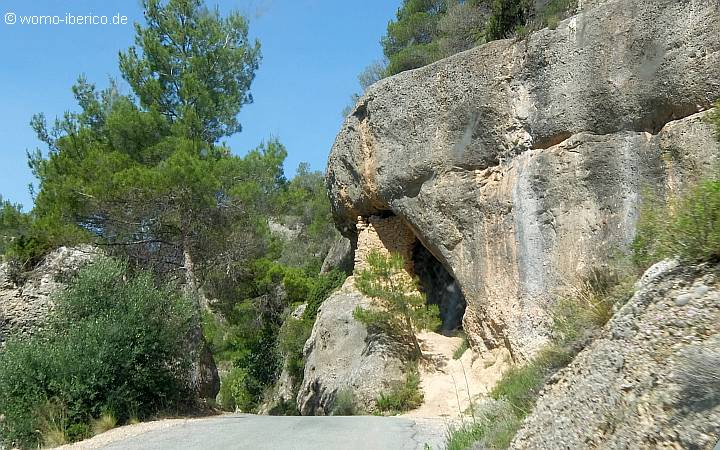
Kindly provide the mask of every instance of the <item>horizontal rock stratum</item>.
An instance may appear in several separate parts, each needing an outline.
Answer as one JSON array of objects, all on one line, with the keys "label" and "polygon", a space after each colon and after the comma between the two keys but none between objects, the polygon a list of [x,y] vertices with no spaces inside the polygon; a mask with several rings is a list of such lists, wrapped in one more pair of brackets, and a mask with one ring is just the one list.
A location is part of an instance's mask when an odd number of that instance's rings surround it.
[{"label": "horizontal rock stratum", "polygon": [[391,212],[403,218],[420,240],[455,276],[469,302],[463,324],[474,345],[509,346],[518,359],[528,358],[546,339],[549,302],[567,286],[626,247],[631,240],[645,188],[665,196],[714,166],[719,149],[709,125],[703,121],[703,114],[720,95],[720,2],[703,0],[616,0],[587,3],[579,14],[560,23],[556,30],[539,30],[523,40],[496,41],[378,82],[361,98],[343,125],[328,160],[327,179],[337,223],[345,235],[354,238],[356,218]]}]

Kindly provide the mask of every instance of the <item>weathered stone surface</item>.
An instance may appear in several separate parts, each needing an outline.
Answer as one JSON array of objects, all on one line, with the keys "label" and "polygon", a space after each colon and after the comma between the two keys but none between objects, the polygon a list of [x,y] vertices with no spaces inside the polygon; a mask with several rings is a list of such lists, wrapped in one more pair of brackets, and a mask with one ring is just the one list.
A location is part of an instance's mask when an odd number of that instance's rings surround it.
[{"label": "weathered stone surface", "polygon": [[302,415],[330,415],[336,396],[340,390],[349,389],[355,394],[358,406],[368,412],[375,411],[375,401],[380,392],[387,391],[393,383],[401,382],[404,378],[403,370],[409,351],[379,334],[369,333],[365,326],[354,319],[353,312],[357,306],[369,307],[371,301],[356,290],[353,277],[349,277],[341,289],[331,295],[321,306],[312,333],[304,348],[306,362],[303,381],[297,399],[298,406]]},{"label": "weathered stone surface", "polygon": [[[601,336],[580,353],[570,365],[553,376],[532,413],[526,420],[511,447],[515,449],[636,449],[713,448],[720,434],[720,394],[717,390],[717,381],[720,374],[720,267],[707,265],[689,267],[663,262],[653,268],[638,284],[638,292],[611,320]],[[691,299],[679,306],[674,299],[687,293]]]},{"label": "weathered stone surface", "polygon": [[87,245],[73,247],[61,247],[47,255],[43,261],[33,270],[28,273],[22,285],[18,286],[12,280],[9,273],[10,269],[7,264],[0,265],[0,346],[8,336],[14,334],[30,334],[41,326],[54,307],[54,296],[66,286],[67,281],[73,277],[79,269],[88,264],[103,254],[101,250],[95,247]]},{"label": "weathered stone surface", "polygon": [[348,238],[341,236],[333,243],[325,258],[321,267],[320,273],[325,274],[335,269],[351,274],[353,270],[353,259],[354,255],[352,243]]},{"label": "weathered stone surface", "polygon": [[632,239],[642,192],[647,185],[665,194],[712,167],[720,150],[701,113],[720,95],[720,4],[703,0],[599,0],[586,3],[584,12],[560,23],[556,30],[540,30],[522,41],[496,41],[379,82],[367,91],[343,125],[329,158],[327,179],[337,223],[344,234],[354,238],[356,219],[390,211],[404,219],[422,242],[455,276],[468,302],[463,324],[474,345],[509,345],[520,360],[528,357],[545,342],[548,306],[557,293],[594,266],[600,265]]}]

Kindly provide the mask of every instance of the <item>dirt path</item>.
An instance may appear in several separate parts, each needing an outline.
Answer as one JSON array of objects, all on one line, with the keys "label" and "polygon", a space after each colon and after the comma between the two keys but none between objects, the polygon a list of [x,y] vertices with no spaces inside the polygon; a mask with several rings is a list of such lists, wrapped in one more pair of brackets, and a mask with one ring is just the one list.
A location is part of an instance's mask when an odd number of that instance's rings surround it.
[{"label": "dirt path", "polygon": [[415,417],[458,417],[469,409],[472,399],[476,405],[478,400],[486,395],[508,365],[509,356],[503,351],[478,355],[469,349],[465,351],[460,359],[453,359],[453,353],[462,344],[462,338],[445,336],[435,333],[425,332],[418,335],[426,361],[420,366],[421,384],[425,399],[423,405],[417,409],[409,412],[404,416]]}]

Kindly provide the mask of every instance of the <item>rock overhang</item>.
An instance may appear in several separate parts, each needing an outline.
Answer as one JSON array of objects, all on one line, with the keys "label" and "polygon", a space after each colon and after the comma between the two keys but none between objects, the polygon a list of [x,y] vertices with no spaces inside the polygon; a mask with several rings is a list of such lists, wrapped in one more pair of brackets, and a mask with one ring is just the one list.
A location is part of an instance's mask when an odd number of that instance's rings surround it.
[{"label": "rock overhang", "polygon": [[[716,158],[717,145],[708,126],[693,114],[709,108],[720,95],[720,6],[697,0],[682,1],[612,0],[591,4],[578,15],[562,22],[556,30],[540,30],[523,41],[499,40],[382,81],[370,88],[344,123],[329,158],[327,180],[335,218],[342,233],[354,237],[357,216],[367,217],[389,211],[404,219],[424,245],[455,275],[468,299],[476,341],[495,346],[510,334],[521,355],[530,355],[546,331],[548,302],[559,286],[592,265],[604,262],[599,248],[623,247],[632,237],[642,186],[647,183],[663,191],[666,184],[695,177]],[[697,165],[677,161],[672,168],[661,159],[671,146],[682,148]],[[561,256],[561,247],[568,245],[573,258]]]}]

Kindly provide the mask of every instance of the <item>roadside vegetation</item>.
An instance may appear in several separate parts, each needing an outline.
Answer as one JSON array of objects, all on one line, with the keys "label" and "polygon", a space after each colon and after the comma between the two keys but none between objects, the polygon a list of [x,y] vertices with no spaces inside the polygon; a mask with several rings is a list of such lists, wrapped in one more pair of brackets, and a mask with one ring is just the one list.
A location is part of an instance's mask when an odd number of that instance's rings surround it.
[{"label": "roadside vegetation", "polygon": [[157,286],[149,271],[132,272],[126,264],[114,259],[102,259],[81,270],[72,286],[57,298],[56,312],[45,328],[29,338],[12,338],[0,355],[0,410],[5,417],[0,426],[4,442],[25,448],[76,441],[107,430],[119,423],[127,423],[134,418],[148,418],[170,408],[180,410],[191,406],[187,378],[189,362],[185,336],[191,331],[193,314],[192,302],[171,285]]},{"label": "roadside vegetation", "polygon": [[478,441],[483,448],[507,448],[525,418],[532,410],[543,386],[553,374],[571,362],[575,355],[591,342],[615,311],[633,295],[634,276],[626,276],[626,270],[603,269],[592,272],[590,276],[581,282],[572,294],[559,299],[554,306],[551,339],[550,343],[528,362],[510,368],[491,391],[488,400],[472,408],[473,414],[470,422],[448,433],[448,450],[468,449]]},{"label": "roadside vegetation", "polygon": [[374,300],[372,307],[366,308],[358,306],[353,314],[356,319],[368,327],[377,329],[393,337],[400,342],[410,344],[413,360],[419,360],[423,356],[416,334],[423,329],[436,330],[440,327],[439,307],[435,305],[426,305],[426,299],[419,289],[417,279],[410,276],[405,270],[405,262],[402,256],[395,254],[386,256],[375,250],[367,256],[367,268],[356,274],[355,282],[357,287],[361,292]]},{"label": "roadside vegetation", "polygon": [[460,332],[460,336],[462,339],[461,343],[458,346],[453,353],[453,359],[457,360],[461,358],[465,352],[469,349],[469,342],[467,336],[464,332]]},{"label": "roadside vegetation", "polygon": [[405,380],[387,392],[381,393],[377,399],[377,406],[379,411],[384,414],[395,415],[421,407],[424,400],[424,396],[420,386],[420,376],[416,364],[412,364],[407,370]]},{"label": "roadside vegetation", "polygon": [[340,389],[336,394],[331,412],[331,415],[338,416],[350,416],[364,413],[358,408],[356,397],[352,389],[346,388],[344,389]]}]

